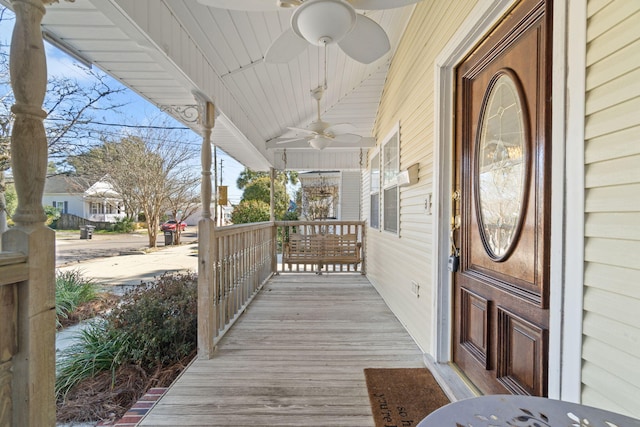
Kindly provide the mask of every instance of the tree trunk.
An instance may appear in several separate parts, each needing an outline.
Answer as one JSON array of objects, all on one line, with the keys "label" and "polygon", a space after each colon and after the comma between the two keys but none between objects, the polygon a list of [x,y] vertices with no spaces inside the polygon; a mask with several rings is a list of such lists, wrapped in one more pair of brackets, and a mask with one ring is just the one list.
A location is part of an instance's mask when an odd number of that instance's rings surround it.
[{"label": "tree trunk", "polygon": [[159,225],[159,217],[149,217],[145,212],[145,216],[147,219],[147,223],[149,242],[149,248],[157,248],[157,236]]}]

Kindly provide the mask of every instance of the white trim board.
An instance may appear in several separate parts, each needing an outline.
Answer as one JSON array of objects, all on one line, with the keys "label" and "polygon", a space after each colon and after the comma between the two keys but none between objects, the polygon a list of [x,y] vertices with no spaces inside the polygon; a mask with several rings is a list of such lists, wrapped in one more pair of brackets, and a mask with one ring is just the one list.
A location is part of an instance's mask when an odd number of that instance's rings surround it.
[{"label": "white trim board", "polygon": [[560,333],[550,337],[549,384],[550,397],[581,403],[582,338],[584,275],[585,169],[585,111],[587,16],[586,0],[570,0],[562,9],[562,2],[557,2],[554,8],[554,53],[552,137],[552,151],[552,175],[564,179],[552,179],[552,228],[551,283],[560,283],[564,286],[551,287],[551,328],[559,328]]}]

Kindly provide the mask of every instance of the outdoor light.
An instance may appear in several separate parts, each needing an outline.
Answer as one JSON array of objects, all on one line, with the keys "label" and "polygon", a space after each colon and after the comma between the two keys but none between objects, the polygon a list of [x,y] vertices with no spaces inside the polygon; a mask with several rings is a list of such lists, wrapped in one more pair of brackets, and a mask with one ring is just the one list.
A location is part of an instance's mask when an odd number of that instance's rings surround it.
[{"label": "outdoor light", "polygon": [[310,43],[320,46],[339,41],[352,30],[356,22],[356,12],[350,5],[341,0],[307,0],[294,11],[291,20],[292,28],[295,33],[306,40]]}]

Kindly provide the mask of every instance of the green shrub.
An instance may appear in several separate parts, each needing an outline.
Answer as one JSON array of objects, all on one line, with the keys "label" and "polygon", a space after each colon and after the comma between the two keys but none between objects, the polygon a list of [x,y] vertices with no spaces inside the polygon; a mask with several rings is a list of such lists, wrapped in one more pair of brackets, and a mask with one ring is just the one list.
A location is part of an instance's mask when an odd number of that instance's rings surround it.
[{"label": "green shrub", "polygon": [[125,295],[120,305],[111,312],[107,318],[111,327],[127,335],[129,340],[128,356],[131,362],[141,365],[146,368],[169,364],[182,359],[193,351],[197,342],[197,278],[193,273],[181,274],[164,274],[153,283],[142,285]]},{"label": "green shrub", "polygon": [[262,201],[254,200],[244,200],[234,207],[234,209],[231,215],[231,219],[234,224],[242,224],[269,221],[270,217],[270,208],[269,204]]},{"label": "green shrub", "polygon": [[98,299],[97,285],[94,281],[83,277],[79,270],[70,270],[68,271],[59,271],[56,273],[55,286],[56,312],[56,323],[59,328],[61,326],[60,319],[65,318],[77,308],[81,304]]},{"label": "green shrub", "polygon": [[299,220],[299,216],[297,211],[287,211],[283,216],[282,220],[287,221],[295,221]]},{"label": "green shrub", "polygon": [[141,285],[123,297],[119,306],[115,308],[101,320],[93,322],[81,333],[79,342],[61,352],[57,361],[56,396],[59,403],[74,386],[105,371],[110,371],[113,378],[119,367],[126,365],[137,365],[150,373],[192,354],[197,344],[197,279],[194,273],[187,274],[165,274],[154,282]]},{"label": "green shrub", "polygon": [[59,209],[52,207],[54,206],[43,206],[47,219],[45,223],[47,225],[51,225],[56,222],[60,217],[61,213]]},{"label": "green shrub", "polygon": [[130,233],[134,231],[136,226],[135,222],[131,219],[125,218],[122,219],[117,221],[113,226],[113,231],[123,233]]}]

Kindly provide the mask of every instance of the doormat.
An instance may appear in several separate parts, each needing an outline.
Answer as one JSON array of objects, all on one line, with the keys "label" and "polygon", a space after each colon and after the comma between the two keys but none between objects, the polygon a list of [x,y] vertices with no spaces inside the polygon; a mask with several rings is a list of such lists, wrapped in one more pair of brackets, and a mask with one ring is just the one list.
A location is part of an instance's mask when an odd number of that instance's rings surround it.
[{"label": "doormat", "polygon": [[428,369],[424,368],[380,369],[368,368],[364,370],[372,411],[376,427],[406,427],[415,426],[427,415],[450,402]]}]

